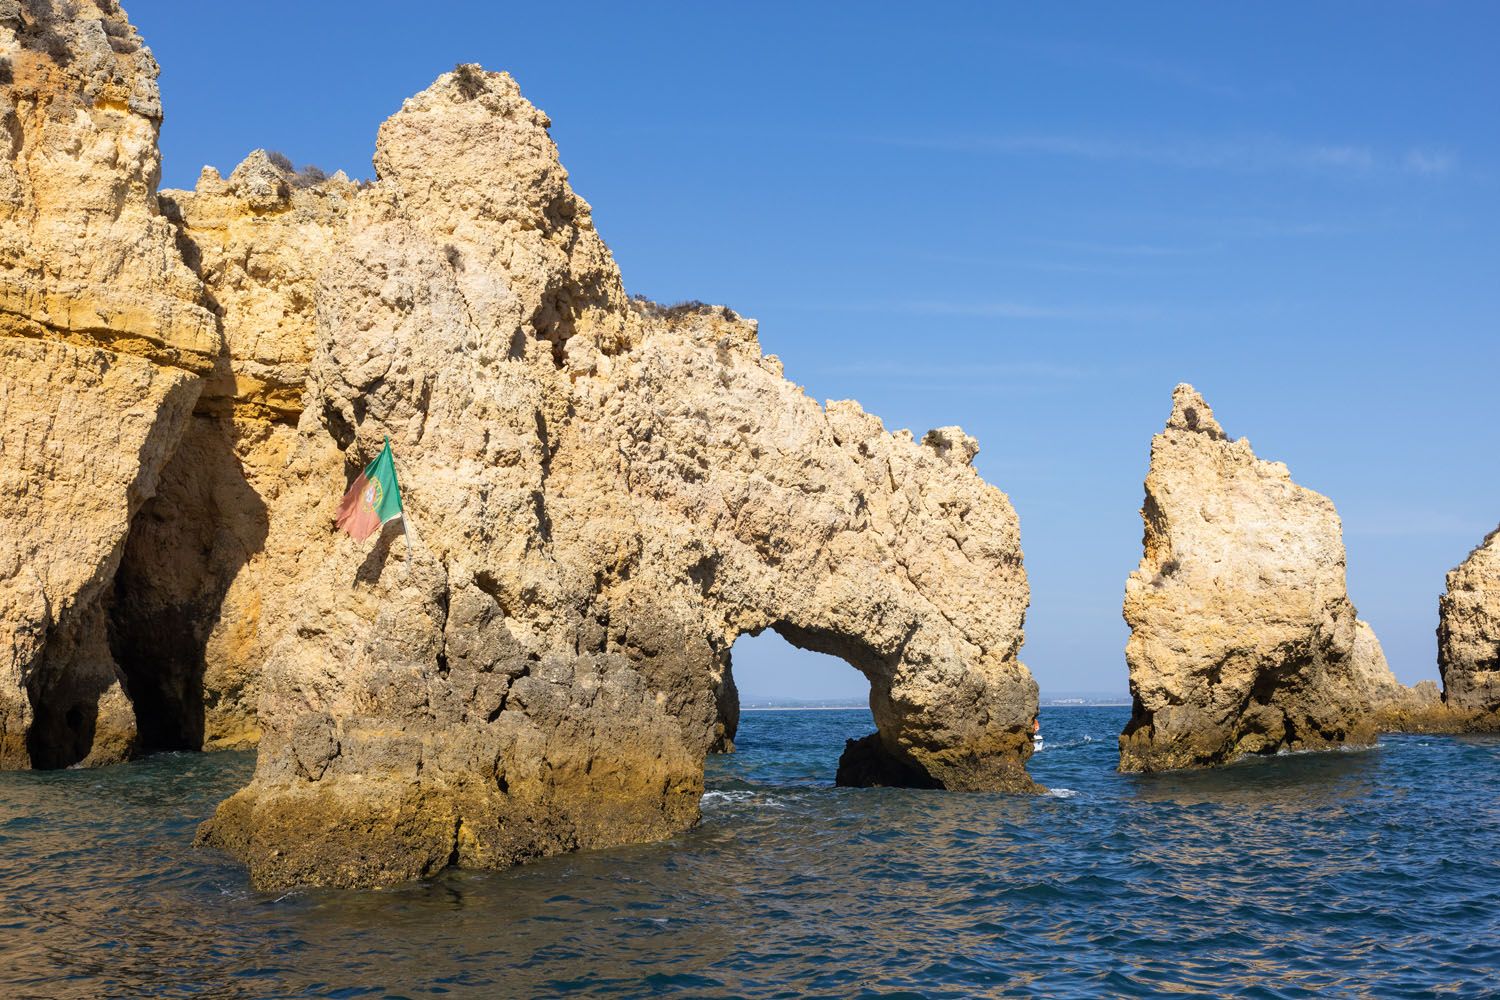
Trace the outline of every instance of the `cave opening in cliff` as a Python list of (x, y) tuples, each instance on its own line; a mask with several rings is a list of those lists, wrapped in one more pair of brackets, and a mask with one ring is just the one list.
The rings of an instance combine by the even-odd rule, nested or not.
[(793, 777), (824, 781), (834, 777), (847, 740), (867, 735), (873, 726), (869, 711), (870, 685), (863, 673), (842, 656), (812, 648), (824, 644), (794, 628), (780, 624), (760, 632), (741, 635), (732, 646), (727, 685), (736, 707), (729, 730), (736, 754), (754, 756), (756, 763)]
[(252, 746), (255, 734), (253, 673), (257, 663), (258, 597), (240, 597), (230, 589), (243, 567), (263, 549), (269, 526), (264, 502), (247, 481), (233, 448), (233, 427), (213, 417), (195, 414), (159, 480), (157, 492), (132, 519), (110, 601), (109, 646), (126, 684), (135, 715), (138, 753)]

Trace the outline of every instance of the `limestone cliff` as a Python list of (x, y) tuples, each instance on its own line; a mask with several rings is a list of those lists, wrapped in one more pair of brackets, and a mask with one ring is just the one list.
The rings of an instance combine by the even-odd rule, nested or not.
[(9, 144), (0, 163), (0, 335), (51, 338), (137, 354), (163, 364), (208, 374), (219, 357), (221, 344), (215, 321), (202, 299), (201, 283), (177, 251), (174, 229), (158, 210), (156, 189), (161, 169), (157, 138), (162, 115), (153, 57), (113, 0), (0, 0), (0, 116)]
[[(106, 763), (140, 750), (254, 745), (259, 676), (264, 656), (259, 619), (263, 577), (275, 557), (294, 559), (298, 546), (276, 552), (266, 548), (313, 349), (315, 279), (357, 186), (341, 176), (318, 180), (289, 170), (258, 151), (226, 180), (206, 169), (197, 190), (158, 196), (160, 106), (154, 61), (116, 3), (27, 1), (0, 3), (0, 107), (12, 140), (0, 167), (0, 335), (75, 347), (76, 363), (135, 372), (140, 385), (193, 381), (194, 413), (164, 412), (161, 448), (144, 455), (128, 507), (73, 520), (68, 530), (101, 554), (85, 593), (48, 595), (55, 610), (79, 607), (90, 641), (78, 642), (56, 614), (43, 632), (67, 657), (49, 657), (47, 674), (78, 679), (15, 683), (29, 692), (24, 717), (69, 717), (64, 690), (93, 688), (113, 676), (120, 718), (133, 717), (131, 739), (111, 738), (111, 750), (78, 748), (78, 734), (48, 730), (68, 746), (51, 747), (47, 733), (16, 721), (13, 745), (33, 744), (29, 755), (7, 756), (7, 764)], [(79, 422), (111, 420), (109, 386), (89, 388), (95, 410), (55, 411), (59, 388), (13, 357), (7, 374), (12, 410), (31, 404), (56, 440), (101, 441), (107, 432)], [(30, 437), (0, 455), (0, 472), (19, 484), (37, 472)], [(73, 447), (71, 476), (108, 482), (90, 448)], [(119, 407), (163, 406), (181, 396), (142, 391)], [(23, 634), (34, 626), (7, 612), (4, 625)], [(19, 415), (7, 435), (23, 433)]]
[(146, 721), (146, 745), (161, 748), (252, 747), (258, 738), (259, 677), (266, 655), (265, 600), (281, 586), (322, 524), (316, 515), (281, 498), (295, 487), (295, 471), (289, 468), (309, 365), (314, 354), (316, 279), (342, 235), (349, 206), (359, 187), (340, 175), (322, 181), (293, 171), (263, 151), (254, 152), (226, 178), (206, 167), (194, 192), (164, 191), (161, 209), (179, 227), (178, 244), (201, 278), (225, 343), (225, 357), (163, 476), (159, 493), (134, 521), (118, 578), (113, 624), (116, 648), (132, 677), (131, 691)]
[(1230, 440), (1201, 396), (1189, 385), (1178, 385), (1166, 429), (1153, 439), (1144, 508), (1144, 558), (1127, 583), (1123, 614), (1132, 631), (1126, 649), (1133, 703), (1132, 717), (1121, 738), (1121, 770), (1134, 771), (1223, 764), (1242, 755), (1366, 743), (1401, 714), (1431, 704), (1435, 692), (1406, 690), (1391, 674), (1372, 630), (1358, 619), (1345, 590), (1345, 559), (1338, 516), (1330, 500), (1293, 482), (1284, 464), (1257, 460), (1247, 440)]
[(1440, 598), (1438, 638), (1440, 672), (1443, 678), (1446, 704), (1472, 728), (1500, 729), (1500, 529), (1490, 533), (1459, 566), (1447, 573), (1445, 594)]
[[(869, 780), (905, 779), (956, 789), (1031, 789), (1024, 767), (1037, 690), (1017, 658), (1027, 595), (1014, 510), (970, 469), (974, 442), (953, 428), (918, 443), (847, 402), (820, 408), (759, 351), (753, 324), (717, 307), (662, 308), (626, 299), (615, 266), (558, 162), (544, 116), (523, 99), (511, 78), (462, 66), (410, 101), (379, 132), (378, 181), (353, 200), (344, 234), (317, 284), (317, 346), (283, 502), (317, 528), (297, 560), (298, 577), (262, 601), (284, 620), (262, 678), (260, 758), (253, 783), (222, 806), (204, 836), (246, 858), (259, 885), (307, 882), (362, 884), (411, 877), (451, 862), (491, 867), (561, 850), (660, 836), (696, 821), (704, 755), (734, 736), (730, 649), (737, 635), (773, 627), (795, 644), (841, 656), (868, 677), (879, 736), (863, 748)], [(387, 434), (400, 460), (413, 549), (392, 527), (372, 549), (328, 530), (334, 500)]]
[(129, 756), (136, 742), (135, 718), (107, 643), (102, 605), (119, 562), (130, 520), (153, 491), (201, 387), (196, 377), (102, 350), (46, 341), (0, 338), (0, 620), (10, 635), (8, 654), (0, 663), (0, 768), (113, 763)]
[[(878, 732), (847, 750), (842, 780), (1024, 791), (1037, 688), (1018, 659), (1028, 592), (1014, 509), (970, 467), (978, 445), (958, 428), (892, 433), (850, 401), (818, 406), (760, 351), (754, 323), (714, 306), (661, 307), (628, 298), (585, 202), (570, 189), (542, 115), (507, 76), (462, 66), (407, 102), (379, 131), (373, 184), (323, 177), (257, 151), (227, 177), (206, 169), (193, 192), (157, 192), (155, 63), (113, 2), (0, 1), (11, 150), (0, 177), (0, 377), (6, 391), (0, 481), (9, 505), (0, 540), (0, 613), (15, 639), (0, 698), (6, 766), (96, 763), (159, 747), (261, 746), (254, 781), (221, 806), (202, 836), (247, 860), (257, 884), (375, 884), (454, 864), (498, 866), (557, 851), (666, 836), (697, 821), (704, 754), (732, 746), (737, 714), (730, 650), (737, 636), (773, 628), (796, 644), (842, 657), (868, 679)], [(409, 516), (410, 548), (394, 527), (366, 546), (335, 532), (331, 516), (348, 481), (387, 434), (395, 444)]]
[(0, 626), (10, 634), (10, 655), (0, 666), (0, 767), (111, 763), (133, 753), (138, 735), (125, 672), (111, 650), (109, 622), (114, 579), (132, 518), (152, 496), (204, 385), (220, 360), (222, 342), (198, 277), (180, 258), (173, 227), (157, 210), (159, 104), (155, 62), (115, 4), (4, 0), (0, 5), (0, 114), (8, 141), (0, 166), (0, 477)]

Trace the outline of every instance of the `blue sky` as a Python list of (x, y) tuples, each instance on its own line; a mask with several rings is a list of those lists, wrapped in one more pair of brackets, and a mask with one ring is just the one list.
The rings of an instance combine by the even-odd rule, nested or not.
[[(980, 439), (979, 471), (1009, 493), (1019, 512), (1033, 596), (1023, 656), (1047, 694), (1124, 690), (1122, 583), (1140, 556), (1142, 477), (1176, 381), (1196, 383), (1228, 430), (1336, 502), (1345, 521), (1351, 595), (1404, 681), (1435, 677), (1436, 602), (1446, 573), (1500, 520), (1500, 342), (1500, 59), (1500, 7), (1489, 3), (653, 4), (441, 4), (261, 2), (253, 5), (126, 1), (162, 65), (164, 186), (190, 186), (204, 163), (226, 172), (255, 146), (367, 177), (377, 124), (460, 60), (509, 71), (554, 121), (553, 135), (631, 290), (668, 302), (696, 297), (760, 319), (762, 343), (816, 399), (855, 397), (894, 428), (960, 424)], [(737, 675), (746, 697), (863, 697), (864, 682), (849, 668), (763, 637), (736, 646)]]

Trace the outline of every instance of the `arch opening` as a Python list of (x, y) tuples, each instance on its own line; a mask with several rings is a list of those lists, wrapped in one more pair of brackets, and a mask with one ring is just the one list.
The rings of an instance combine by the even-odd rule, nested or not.
[(826, 634), (782, 622), (738, 636), (727, 655), (722, 698), (724, 728), (729, 738), (722, 749), (744, 756), (744, 767), (799, 782), (865, 785), (891, 782), (861, 779), (859, 766), (850, 767), (851, 754), (858, 760), (867, 744), (878, 743), (873, 710), (876, 654), (847, 636)]

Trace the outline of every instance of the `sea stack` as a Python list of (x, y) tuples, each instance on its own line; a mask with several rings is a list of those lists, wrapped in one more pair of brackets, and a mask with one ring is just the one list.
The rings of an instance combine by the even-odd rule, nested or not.
[[(1014, 507), (971, 467), (979, 445), (955, 426), (916, 439), (846, 401), (818, 405), (760, 349), (755, 321), (697, 302), (668, 308), (628, 297), (586, 202), (572, 191), (541, 113), (506, 75), (462, 65), (404, 104), (377, 135), (374, 182), (355, 183), (258, 150), (226, 177), (206, 167), (193, 192), (158, 192), (156, 64), (113, 2), (0, 2), (0, 34), (11, 69), (2, 92), (13, 135), (0, 236), (0, 387), (4, 392), (0, 613), (14, 638), (0, 703), (5, 767), (101, 763), (148, 749), (259, 746), (255, 777), (204, 825), (201, 838), (244, 859), (257, 886), (390, 884), (453, 864), (496, 868), (550, 853), (665, 837), (697, 822), (705, 754), (731, 747), (738, 713), (730, 650), (737, 636), (773, 629), (795, 644), (842, 658), (868, 680), (877, 733), (850, 746), (840, 772), (846, 782), (1025, 792), (1038, 689), (1018, 657), (1029, 594)], [(408, 517), (365, 544), (335, 531), (333, 517), (347, 483), (391, 439)]]
[(1410, 692), (1392, 677), (1373, 631), (1358, 618), (1345, 588), (1345, 558), (1339, 518), (1330, 500), (1293, 482), (1285, 465), (1257, 459), (1246, 439), (1230, 440), (1203, 399), (1189, 384), (1174, 389), (1172, 412), (1165, 429), (1153, 438), (1142, 515), (1145, 525), (1143, 560), (1127, 582), (1123, 614), (1132, 631), (1126, 649), (1133, 704), (1132, 718), (1120, 738), (1120, 770), (1147, 771), (1225, 764), (1243, 755), (1371, 743), (1382, 726), (1382, 713), (1395, 705), (1431, 699), (1436, 691)]
[(1444, 697), (1449, 709), (1462, 718), (1465, 728), (1500, 729), (1500, 528), (1496, 529), (1457, 567), (1447, 573), (1445, 594), (1440, 598), (1438, 637), (1439, 665), (1444, 684)]

